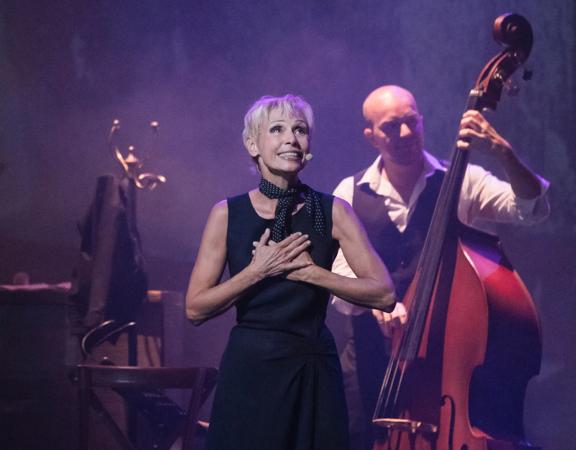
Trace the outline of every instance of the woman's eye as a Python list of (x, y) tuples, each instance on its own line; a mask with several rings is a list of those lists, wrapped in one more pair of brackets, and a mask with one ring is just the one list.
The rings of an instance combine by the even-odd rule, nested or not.
[(279, 125), (275, 125), (277, 126), (273, 126), (270, 130), (271, 133), (280, 133), (282, 131), (282, 127)]
[(296, 127), (294, 131), (295, 131), (295, 133), (302, 135), (307, 135), (308, 133), (308, 129), (305, 127)]

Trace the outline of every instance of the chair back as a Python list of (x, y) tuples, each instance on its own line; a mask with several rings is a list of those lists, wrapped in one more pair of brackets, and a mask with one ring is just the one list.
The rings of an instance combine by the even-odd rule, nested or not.
[[(80, 364), (78, 368), (78, 380), (80, 403), (79, 413), (80, 449), (88, 449), (89, 435), (89, 413), (91, 405), (107, 423), (117, 441), (126, 449), (135, 449), (134, 443), (128, 439), (107, 412), (92, 389), (96, 387), (106, 387), (122, 393), (125, 398), (130, 398), (131, 393), (137, 393), (143, 390), (166, 389), (190, 389), (191, 393), (185, 420), (180, 421), (180, 426), (175, 430), (183, 439), (182, 450), (194, 450), (199, 409), (216, 385), (217, 368), (201, 367), (182, 368), (117, 366)], [(170, 448), (176, 436), (164, 436), (164, 442), (154, 444), (155, 449)], [(156, 415), (161, 414), (156, 411), (147, 411)], [(139, 409), (146, 410), (152, 409), (145, 406)]]

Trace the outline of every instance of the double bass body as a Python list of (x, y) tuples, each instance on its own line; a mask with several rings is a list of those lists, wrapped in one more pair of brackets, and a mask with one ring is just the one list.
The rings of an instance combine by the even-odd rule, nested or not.
[[(407, 365), (397, 404), (398, 418), (380, 418), (374, 422), (387, 428), (387, 437), (376, 442), (374, 450), (512, 450), (535, 449), (525, 442), (523, 427), (523, 402), (528, 381), (539, 372), (541, 356), (540, 330), (537, 315), (531, 297), (518, 275), (513, 269), (502, 252), (497, 238), (459, 225), (458, 232), (450, 233), (444, 246), (441, 264), (417, 358)], [(416, 277), (405, 297), (406, 307), (410, 311), (414, 288), (420, 280)], [(393, 340), (393, 347), (399, 345), (402, 331), (398, 331)]]

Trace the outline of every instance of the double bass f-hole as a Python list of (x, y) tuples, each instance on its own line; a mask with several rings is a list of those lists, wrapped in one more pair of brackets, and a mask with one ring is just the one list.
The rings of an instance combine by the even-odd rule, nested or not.
[[(408, 311), (407, 325), (393, 334), (391, 354), (373, 416), (373, 424), (387, 429), (385, 436), (374, 443), (374, 450), (520, 450), (532, 448), (525, 443), (522, 421), (523, 399), (528, 380), (539, 372), (541, 343), (537, 316), (530, 295), (502, 252), (498, 239), (465, 227), (457, 219), (457, 207), (469, 153), (455, 146), (449, 168), (445, 174), (429, 228), (412, 282), (403, 301)], [(532, 48), (533, 36), (530, 23), (518, 14), (504, 14), (496, 19), (493, 26), (493, 36), (504, 48), (484, 65), (468, 98), (465, 110), (495, 110), (503, 92), (511, 85), (511, 77), (526, 61)], [(509, 360), (518, 358), (523, 362), (516, 367)]]

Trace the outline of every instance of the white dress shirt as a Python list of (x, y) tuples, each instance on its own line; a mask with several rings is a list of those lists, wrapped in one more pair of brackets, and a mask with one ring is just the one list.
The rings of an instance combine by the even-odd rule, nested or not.
[[(549, 186), (549, 182), (539, 177), (542, 192), (537, 198), (528, 200), (516, 197), (509, 183), (499, 179), (480, 166), (469, 164), (464, 177), (457, 212), (459, 220), (465, 224), (490, 233), (493, 223), (533, 224), (546, 218), (549, 213), (549, 205), (545, 195)], [(423, 171), (416, 183), (408, 203), (404, 201), (388, 179), (385, 170), (380, 170), (381, 164), (380, 156), (372, 163), (357, 184), (369, 184), (370, 189), (382, 197), (391, 220), (401, 232), (405, 230), (415, 208), (418, 199), (426, 186), (426, 180), (437, 170), (447, 170), (435, 157), (424, 151), (425, 157)], [(354, 177), (350, 176), (342, 180), (332, 194), (353, 204)], [(334, 296), (332, 302), (339, 312), (352, 316), (368, 311)], [(332, 266), (332, 271), (340, 275), (351, 277), (355, 275), (340, 250)]]

